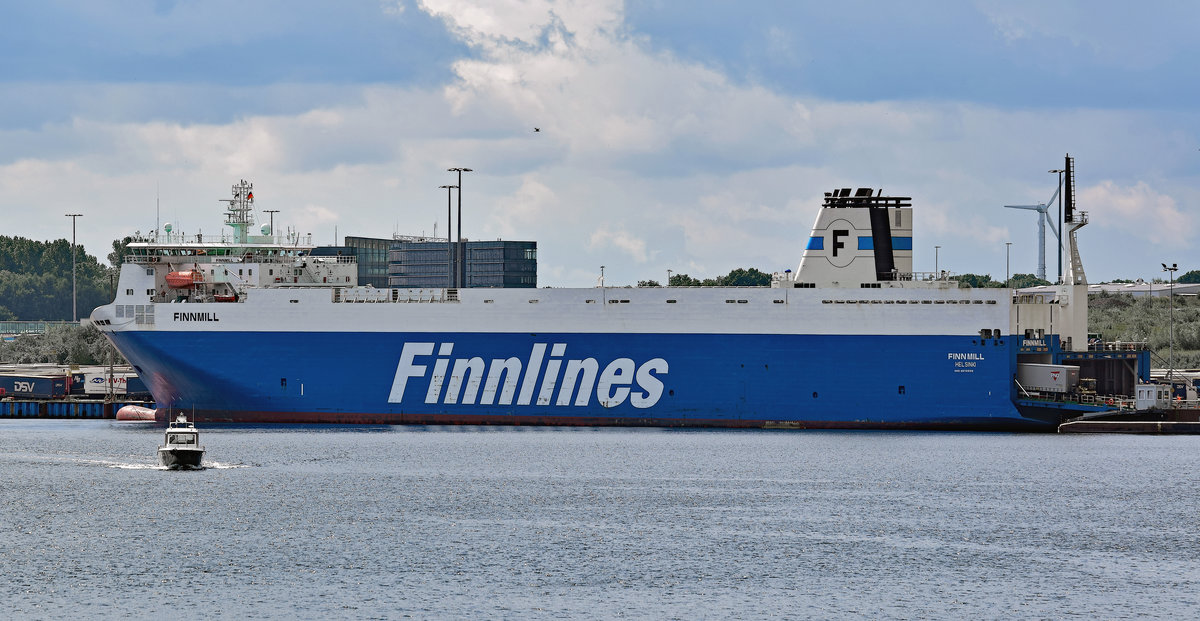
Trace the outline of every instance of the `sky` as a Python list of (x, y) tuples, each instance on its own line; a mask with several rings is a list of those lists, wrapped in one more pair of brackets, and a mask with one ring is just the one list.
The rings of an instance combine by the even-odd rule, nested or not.
[[(77, 241), (103, 261), (114, 239), (170, 221), (176, 232), (219, 234), (223, 200), (240, 178), (253, 182), (258, 210), (276, 209), (276, 230), (290, 227), (328, 245), (345, 236), (446, 235), (447, 167), (473, 168), (462, 180), (463, 237), (538, 241), (540, 286), (594, 286), (603, 264), (610, 286), (665, 279), (669, 270), (702, 278), (751, 267), (770, 272), (796, 268), (825, 190), (866, 186), (914, 199), (914, 270), (981, 274), (1034, 273), (1037, 266), (1037, 215), (1002, 206), (1044, 203), (1053, 195), (1065, 154), (1076, 157), (1077, 206), (1091, 221), (1078, 235), (1088, 281), (1165, 277), (1161, 262), (1199, 270), (1200, 72), (1200, 3), (1181, 1), (881, 1), (455, 0), (17, 0), (0, 4), (0, 150), (0, 234), (46, 240), (71, 237), (70, 213), (79, 213)], [(1050, 240), (1046, 270), (1053, 281), (1058, 268)]]

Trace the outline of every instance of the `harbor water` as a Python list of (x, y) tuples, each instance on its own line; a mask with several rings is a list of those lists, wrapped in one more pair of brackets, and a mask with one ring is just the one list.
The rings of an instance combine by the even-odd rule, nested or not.
[(199, 426), (207, 470), (167, 472), (156, 465), (162, 426), (104, 420), (0, 420), (0, 577), (0, 596), (9, 618), (160, 618), (168, 616), (232, 618), (1021, 618), (1194, 618), (1200, 615), (1200, 538), (1197, 534), (1200, 437), (1088, 436), (945, 433), (716, 431), (645, 429), (435, 427)]

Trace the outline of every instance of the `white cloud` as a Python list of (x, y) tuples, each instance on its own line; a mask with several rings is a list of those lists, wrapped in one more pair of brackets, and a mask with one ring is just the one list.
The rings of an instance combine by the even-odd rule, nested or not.
[(551, 188), (535, 178), (527, 176), (521, 180), (521, 185), (510, 195), (496, 198), (492, 216), (488, 220), (486, 231), (489, 237), (513, 238), (522, 237), (523, 232), (549, 220), (559, 224), (569, 212), (569, 206), (561, 205), (558, 197)]
[[(446, 20), (478, 54), (455, 63), (455, 81), (420, 89), (381, 85), (337, 87), (353, 92), (296, 109), (204, 124), (149, 120), (111, 120), (101, 113), (22, 132), (0, 131), (0, 144), (50, 145), (38, 157), (15, 157), (0, 167), (0, 213), (27, 215), (27, 235), (58, 238), (70, 233), (61, 213), (84, 210), (88, 224), (80, 236), (94, 253), (133, 228), (152, 228), (155, 185), (162, 187), (164, 214), (188, 232), (219, 229), (221, 199), (239, 177), (254, 181), (260, 208), (280, 209), (276, 227), (295, 226), (326, 244), (339, 234), (385, 237), (391, 233), (445, 233), (446, 167), (468, 166), (476, 170), (462, 179), (466, 236), (538, 240), (541, 285), (591, 286), (601, 263), (626, 282), (664, 277), (667, 268), (705, 278), (742, 266), (772, 271), (797, 265), (823, 191), (838, 187), (873, 187), (914, 199), (916, 269), (933, 270), (933, 245), (941, 245), (941, 267), (960, 272), (1004, 273), (1005, 241), (1013, 241), (1012, 273), (1033, 271), (1032, 220), (1001, 205), (1046, 201), (1054, 187), (1047, 169), (1059, 167), (1066, 150), (1079, 156), (1080, 207), (1093, 210), (1094, 225), (1080, 235), (1084, 243), (1106, 248), (1119, 232), (1141, 228), (1149, 238), (1181, 243), (1191, 231), (1186, 173), (1151, 189), (1138, 179), (1160, 179), (1195, 149), (1187, 141), (1197, 115), (1106, 110), (1007, 109), (943, 101), (845, 102), (777, 93), (659, 51), (626, 34), (617, 2), (517, 2), (476, 6), (464, 1), (425, 1), (419, 7)], [(1126, 248), (1121, 257), (1085, 252), (1089, 275), (1123, 275), (1151, 249)], [(142, 98), (146, 86), (107, 86), (110, 101)], [(158, 95), (186, 99), (197, 87), (163, 85)], [(282, 90), (247, 88), (278, 99)]]
[(1080, 190), (1077, 202), (1079, 210), (1090, 212), (1090, 217), (1099, 221), (1102, 226), (1118, 229), (1132, 238), (1140, 238), (1151, 244), (1164, 244), (1171, 247), (1189, 247), (1195, 232), (1192, 219), (1182, 212), (1174, 198), (1157, 192), (1142, 180), (1131, 186), (1121, 186), (1107, 179), (1099, 184)]
[(588, 244), (590, 249), (601, 249), (607, 247), (615, 247), (633, 259), (636, 263), (645, 263), (648, 259), (647, 246), (646, 241), (622, 229), (615, 230), (605, 227), (596, 230), (592, 233)]

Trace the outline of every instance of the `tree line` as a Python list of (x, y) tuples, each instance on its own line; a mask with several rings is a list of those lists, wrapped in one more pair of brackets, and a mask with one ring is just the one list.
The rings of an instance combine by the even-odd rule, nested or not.
[(48, 325), (45, 333), (23, 335), (10, 341), (0, 341), (0, 363), (11, 364), (30, 364), (34, 363), (95, 365), (111, 363), (121, 365), (128, 364), (124, 358), (101, 332), (93, 325), (89, 324), (85, 327), (69, 323)]
[[(0, 320), (61, 320), (68, 321), (72, 319), (72, 246), (68, 240), (38, 241), (20, 237), (0, 236)], [(111, 302), (114, 296), (117, 273), (130, 239), (113, 241), (113, 252), (107, 257), (111, 265), (105, 265), (87, 253), (82, 245), (75, 245), (74, 250), (77, 310), (80, 318), (86, 317), (98, 306)]]
[[(771, 275), (754, 268), (736, 268), (726, 275), (713, 278), (699, 279), (686, 274), (671, 274), (668, 285), (674, 287), (737, 287), (768, 286), (771, 282)], [(640, 280), (636, 286), (641, 287), (657, 287), (662, 286), (657, 280)]]

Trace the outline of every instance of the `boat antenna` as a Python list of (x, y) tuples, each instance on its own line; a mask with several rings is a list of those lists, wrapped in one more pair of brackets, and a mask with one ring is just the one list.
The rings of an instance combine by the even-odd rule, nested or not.
[(160, 183), (156, 180), (156, 217), (155, 234), (156, 242), (160, 231)]

